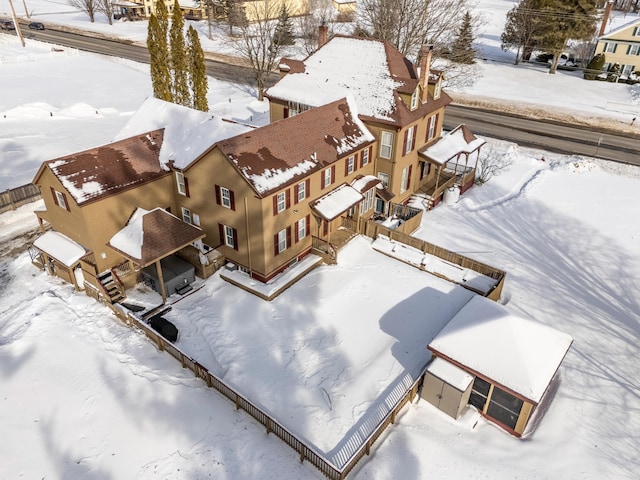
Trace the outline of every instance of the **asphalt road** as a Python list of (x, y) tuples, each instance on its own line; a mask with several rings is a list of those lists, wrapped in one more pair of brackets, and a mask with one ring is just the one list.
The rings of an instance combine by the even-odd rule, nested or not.
[[(638, 135), (591, 129), (574, 125), (528, 118), (457, 105), (450, 105), (446, 111), (444, 122), (445, 128), (452, 128), (461, 123), (465, 123), (476, 133), (483, 136), (512, 141), (522, 145), (541, 148), (562, 153), (586, 155), (631, 164), (640, 165), (640, 121)], [(124, 40), (116, 40), (64, 31), (49, 29), (41, 31), (29, 29), (23, 24), (23, 33), (26, 37), (97, 53), (125, 58), (149, 64), (149, 55), (145, 46), (136, 45)], [(220, 80), (255, 86), (252, 69), (207, 58), (207, 75)], [(274, 83), (279, 76), (273, 73), (269, 83)]]

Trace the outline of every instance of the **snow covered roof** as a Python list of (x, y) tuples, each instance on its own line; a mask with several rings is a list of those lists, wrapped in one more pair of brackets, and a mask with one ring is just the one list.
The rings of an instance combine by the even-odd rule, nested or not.
[(376, 176), (370, 175), (361, 175), (351, 182), (351, 186), (359, 192), (364, 193), (374, 187), (382, 183)]
[(464, 124), (460, 124), (446, 135), (440, 138), (435, 144), (425, 147), (419, 151), (419, 154), (430, 160), (442, 165), (453, 158), (460, 154), (471, 154), (477, 150), (487, 142), (483, 139), (477, 138)]
[(85, 249), (77, 243), (68, 237), (56, 231), (48, 231), (35, 240), (34, 246), (68, 267), (72, 266), (82, 258), (87, 253)]
[(109, 241), (109, 245), (143, 267), (165, 257), (205, 236), (204, 232), (199, 228), (184, 222), (162, 208), (156, 208), (150, 211), (138, 207), (132, 215), (126, 226), (115, 234)]
[(375, 138), (359, 118), (353, 101), (344, 98), (326, 105), (219, 142), (218, 147), (236, 167), (258, 194), (263, 197), (280, 188), (325, 167), (373, 142)]
[(571, 345), (573, 340), (570, 336), (550, 327), (525, 318), (510, 314), (505, 307), (482, 296), (474, 296), (440, 332), (428, 346), (435, 353), (449, 358), (462, 366), (478, 373), (538, 404)]
[(164, 136), (159, 157), (161, 165), (165, 168), (171, 161), (176, 169), (184, 169), (216, 143), (221, 140), (252, 130), (253, 127), (225, 120), (208, 113), (168, 102), (152, 97), (148, 97), (115, 137), (115, 141), (137, 135), (143, 132), (164, 128)]
[(144, 132), (136, 136), (45, 162), (38, 172), (33, 182), (36, 185), (42, 173), (47, 167), (54, 174), (78, 205), (110, 195), (162, 177), (166, 174), (159, 164), (159, 153), (163, 138), (163, 130)]
[(437, 356), (428, 366), (427, 371), (438, 378), (444, 381), (458, 390), (465, 392), (473, 380), (473, 376), (456, 366)]
[(310, 207), (327, 221), (331, 221), (354, 205), (363, 200), (363, 195), (351, 186), (346, 184), (342, 184), (337, 188), (311, 203)]
[(355, 99), (360, 115), (395, 124), (404, 124), (425, 115), (425, 109), (431, 111), (450, 102), (450, 98), (444, 93), (438, 101), (431, 99), (411, 112), (396, 91), (406, 92), (408, 88), (412, 91), (416, 88), (419, 80), (415, 67), (396, 49), (388, 43), (379, 40), (356, 37), (335, 36), (303, 62), (303, 68), (284, 60), (280, 62), (290, 68), (290, 72), (267, 91), (267, 97), (317, 107), (351, 94)]
[(604, 35), (600, 36), (599, 39), (607, 39), (635, 26), (640, 26), (640, 17), (636, 16), (630, 21), (625, 21), (627, 17), (625, 16), (617, 16), (610, 19), (609, 28)]

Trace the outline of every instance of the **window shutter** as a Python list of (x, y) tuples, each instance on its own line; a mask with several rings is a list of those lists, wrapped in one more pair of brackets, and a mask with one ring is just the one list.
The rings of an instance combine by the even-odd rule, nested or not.
[(283, 113), (283, 118), (288, 118), (289, 116), (289, 108), (285, 107), (284, 106)]
[(439, 114), (437, 114), (435, 115), (434, 124), (434, 137), (436, 137), (440, 136), (438, 130), (437, 132), (439, 118)]
[(299, 189), (299, 184), (295, 184), (294, 187), (294, 204), (296, 204), (298, 203)]
[(628, 55), (629, 54), (631, 49), (631, 45), (630, 44), (627, 48), (626, 54)]
[(232, 229), (233, 233), (233, 246), (234, 250), (238, 251), (238, 241), (237, 230), (234, 228)]
[(325, 171), (322, 171), (321, 180), (321, 189), (324, 189), (326, 187), (325, 182)]
[(70, 211), (70, 205), (67, 197), (65, 193), (63, 191), (62, 195), (65, 203), (65, 207), (67, 211)]
[(408, 191), (409, 190), (411, 183), (412, 165), (410, 165), (409, 168), (407, 178), (407, 183), (406, 187)]
[(427, 126), (425, 136), (425, 142), (428, 142), (429, 140), (429, 134), (431, 126), (431, 121), (432, 117), (429, 117), (427, 122)]
[(616, 53), (616, 52), (618, 45), (617, 43), (613, 45), (613, 52), (611, 53)]
[(308, 177), (305, 182), (305, 198), (309, 198), (310, 196), (310, 180)]
[(335, 165), (332, 165), (331, 170), (331, 183), (334, 183), (335, 181)]
[(306, 217), (306, 235), (309, 236), (310, 234), (310, 215), (309, 213)]
[(633, 36), (636, 36), (638, 34), (638, 30), (640, 27), (634, 27), (633, 34)]
[(276, 256), (279, 254), (278, 241), (278, 234), (275, 234), (274, 237), (274, 256)]
[(278, 213), (278, 204), (277, 195), (276, 193), (273, 197), (273, 214), (275, 217)]
[(299, 241), (299, 221), (296, 221), (294, 224), (294, 239), (295, 243), (298, 243)]
[(348, 168), (349, 162), (349, 158), (346, 158), (345, 161), (345, 174), (344, 172), (345, 178), (348, 174)]
[(235, 211), (235, 199), (234, 192), (230, 190), (230, 207), (232, 211)]
[(224, 236), (224, 229), (223, 225), (219, 223), (219, 225), (218, 223), (219, 229), (220, 241), (221, 245), (225, 245), (226, 244)]
[(360, 152), (360, 157), (359, 166), (361, 169), (364, 165), (364, 150)]
[(416, 141), (417, 125), (415, 125), (411, 128), (413, 129), (412, 141), (411, 150), (414, 150)]
[(286, 229), (286, 244), (287, 248), (291, 246), (292, 245), (291, 240), (291, 226), (288, 226)]
[(59, 206), (59, 205), (56, 193), (54, 188), (52, 187), (50, 187), (51, 192), (55, 205)]
[(219, 185), (215, 185), (215, 186), (216, 203), (221, 206), (221, 192), (220, 187)]
[(403, 145), (402, 151), (402, 155), (404, 156), (406, 155), (406, 151), (408, 136), (408, 130), (406, 130), (404, 134)]
[(290, 189), (287, 189), (285, 193), (286, 203), (286, 207), (287, 209), (290, 208), (291, 204), (291, 200), (290, 196), (291, 192)]
[(189, 187), (188, 178), (183, 176), (185, 187), (185, 193), (186, 197), (190, 197), (189, 191)]

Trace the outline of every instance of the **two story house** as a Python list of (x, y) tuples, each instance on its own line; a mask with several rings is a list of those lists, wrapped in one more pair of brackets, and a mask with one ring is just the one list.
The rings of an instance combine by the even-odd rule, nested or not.
[(621, 77), (627, 77), (634, 72), (640, 72), (640, 17), (635, 19), (599, 37), (595, 52), (595, 54), (605, 53), (605, 62), (604, 69), (607, 70), (612, 65), (616, 63), (620, 64), (620, 73)]

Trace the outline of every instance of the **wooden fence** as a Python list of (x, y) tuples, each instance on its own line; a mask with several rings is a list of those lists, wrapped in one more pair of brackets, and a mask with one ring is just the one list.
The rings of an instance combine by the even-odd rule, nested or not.
[(399, 399), (392, 408), (348, 459), (340, 466), (336, 466), (315, 449), (308, 445), (276, 420), (239, 393), (234, 390), (196, 361), (164, 338), (142, 321), (125, 311), (124, 307), (108, 304), (117, 316), (129, 326), (140, 330), (157, 345), (160, 350), (168, 353), (180, 362), (183, 368), (187, 368), (193, 372), (196, 377), (202, 379), (209, 388), (213, 388), (233, 403), (237, 409), (242, 409), (266, 428), (267, 434), (272, 433), (298, 453), (301, 462), (308, 461), (330, 480), (344, 480), (364, 456), (370, 454), (371, 448), (386, 429), (394, 423), (398, 414), (406, 404), (413, 401), (418, 392), (426, 366), (418, 377)]
[(41, 194), (39, 188), (31, 183), (17, 188), (9, 189), (4, 192), (0, 193), (0, 213), (15, 209), (28, 203), (33, 202), (41, 198)]

